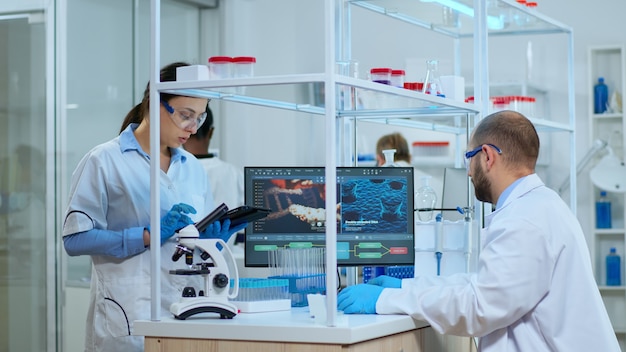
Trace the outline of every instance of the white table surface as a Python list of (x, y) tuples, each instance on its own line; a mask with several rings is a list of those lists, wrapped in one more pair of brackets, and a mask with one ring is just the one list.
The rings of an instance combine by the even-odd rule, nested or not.
[(336, 327), (329, 327), (322, 323), (315, 322), (310, 316), (307, 306), (286, 311), (259, 313), (241, 313), (230, 319), (221, 319), (215, 314), (199, 315), (193, 316), (185, 320), (178, 320), (171, 316), (161, 317), (161, 321), (139, 320), (134, 322), (134, 335), (157, 337), (163, 337), (252, 341), (268, 341), (339, 344), (352, 344), (428, 326), (426, 322), (415, 320), (405, 315), (349, 315), (337, 314)]

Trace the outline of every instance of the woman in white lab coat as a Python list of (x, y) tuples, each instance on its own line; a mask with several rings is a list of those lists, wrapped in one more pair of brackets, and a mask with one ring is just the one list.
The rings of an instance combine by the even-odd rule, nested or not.
[(338, 295), (338, 308), (348, 313), (408, 314), (417, 319), (428, 321), (436, 331), (446, 334), (480, 337), (479, 351), (620, 351), (619, 346), (594, 278), (588, 249), (579, 223), (567, 206), (554, 191), (546, 187), (534, 171), (539, 149), (539, 139), (531, 122), (518, 112), (502, 111), (491, 115), (482, 120), (473, 133), (466, 156), (466, 164), (479, 200), (497, 205), (495, 211), (485, 217), (485, 226), (481, 234), (481, 248), (477, 273), (458, 274), (447, 277), (422, 277), (400, 280), (388, 277), (380, 277), (363, 284), (346, 288)]
[[(127, 114), (121, 134), (110, 141), (94, 147), (80, 162), (73, 174), (63, 231), (64, 246), (69, 255), (90, 255), (92, 259), (91, 298), (87, 321), (85, 351), (143, 352), (143, 337), (133, 335), (133, 324), (135, 320), (150, 319), (150, 269), (150, 122), (160, 123), (160, 164), (161, 248), (161, 315), (168, 316), (170, 304), (180, 299), (183, 288), (188, 285), (201, 289), (201, 279), (197, 277), (170, 275), (169, 270), (187, 267), (183, 261), (175, 262), (171, 260), (177, 243), (172, 239), (176, 230), (196, 221), (211, 211), (214, 206), (209, 185), (203, 169), (197, 159), (179, 147), (195, 132), (206, 116), (207, 99), (161, 94), (159, 118), (155, 121), (149, 121), (149, 85), (145, 90), (143, 100)], [(200, 236), (227, 239), (243, 225), (230, 229), (228, 219), (221, 226), (219, 222), (213, 224)], [(161, 69), (161, 81), (176, 81), (176, 69), (186, 63), (174, 63)]]

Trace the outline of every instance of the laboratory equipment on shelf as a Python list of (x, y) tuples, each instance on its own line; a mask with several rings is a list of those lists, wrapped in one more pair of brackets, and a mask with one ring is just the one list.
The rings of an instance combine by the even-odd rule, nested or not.
[(238, 56), (232, 58), (231, 63), (232, 61), (232, 78), (249, 78), (254, 76), (254, 67), (256, 63), (256, 58), (251, 56)]
[(383, 154), (385, 159), (385, 163), (381, 166), (386, 167), (392, 167), (397, 166), (395, 163), (395, 155), (396, 149), (387, 149), (382, 151)]
[(405, 79), (405, 71), (403, 70), (397, 69), (393, 69), (391, 72), (391, 77), (390, 75), (391, 81), (391, 85), (397, 87), (402, 88), (404, 87)]
[(419, 221), (415, 223), (417, 236), (415, 245), (416, 249), (415, 266), (414, 272), (416, 276), (427, 275), (448, 276), (452, 274), (470, 272), (472, 268), (473, 228), (472, 211), (470, 207), (458, 207), (458, 211), (464, 215), (464, 219), (452, 221), (444, 219), (442, 213), (437, 213), (434, 221), (423, 222)]
[(471, 266), (473, 247), (473, 230), (472, 226), (473, 218), (473, 214), (474, 210), (473, 207), (465, 207), (459, 210), (464, 216), (464, 231), (466, 235), (465, 252), (465, 257), (466, 261), (465, 266), (466, 272), (468, 273), (472, 271)]
[[(233, 78), (249, 78), (254, 77), (254, 67), (256, 64), (256, 58), (251, 56), (238, 56), (232, 58), (231, 74)], [(236, 88), (236, 93), (242, 95), (246, 93), (246, 87), (242, 86)]]
[(436, 215), (435, 234), (435, 252), (437, 263), (437, 276), (441, 276), (441, 261), (443, 253), (443, 223), (442, 214), (440, 213)]
[(442, 90), (441, 84), (438, 71), (438, 60), (428, 60), (426, 64), (427, 66), (426, 75), (423, 84), (423, 93), (440, 96), (446, 94)]
[(608, 95), (608, 88), (605, 82), (603, 77), (599, 77), (596, 85), (594, 85), (594, 113), (597, 114), (605, 113), (607, 111)]
[(233, 64), (232, 61), (232, 57), (226, 56), (213, 56), (208, 59), (209, 75), (210, 79), (227, 79), (232, 77), (232, 68)]
[(617, 253), (615, 247), (611, 247), (609, 253), (606, 257), (606, 286), (621, 286), (621, 257)]
[[(291, 310), (291, 302), (289, 290), (289, 279), (251, 278), (239, 278), (239, 292), (236, 298), (230, 301), (235, 304), (241, 313), (252, 313)], [(235, 286), (234, 280), (231, 280), (231, 287)]]
[(289, 292), (292, 307), (303, 307), (308, 305), (307, 295), (312, 294), (326, 294), (326, 274), (325, 259), (326, 255), (325, 248), (312, 248), (279, 248), (274, 250), (268, 251), (269, 269), (271, 275), (268, 279), (281, 279), (288, 280)]
[(437, 201), (437, 197), (436, 193), (433, 188), (429, 185), (429, 181), (432, 176), (422, 176), (421, 179), (422, 184), (415, 194), (415, 206), (418, 213), (418, 217), (420, 221), (431, 221), (435, 207)]
[(605, 228), (612, 228), (611, 207), (611, 203), (607, 196), (607, 191), (601, 191), (599, 199), (596, 202), (596, 228), (600, 229)]
[(370, 73), (371, 81), (383, 84), (390, 85), (391, 83), (391, 79), (392, 69), (390, 68), (371, 68)]
[(450, 141), (416, 141), (412, 143), (412, 155), (417, 158), (421, 157), (434, 158), (448, 157), (450, 152), (450, 147), (449, 149)]
[[(197, 292), (195, 287), (191, 286), (184, 287), (180, 301), (172, 304), (169, 309), (176, 319), (184, 320), (189, 317), (201, 313), (217, 313), (222, 318), (233, 318), (238, 312), (237, 307), (229, 301), (238, 295), (239, 284), (237, 267), (234, 257), (227, 244), (222, 239), (199, 239), (199, 230), (192, 224), (180, 230), (178, 234), (178, 244), (172, 257), (172, 261), (177, 261), (184, 256), (189, 269), (182, 269), (172, 270), (168, 273), (175, 275), (202, 275), (205, 284)], [(197, 251), (201, 260), (197, 263), (193, 262)], [(233, 286), (229, 285), (231, 281), (235, 282)]]

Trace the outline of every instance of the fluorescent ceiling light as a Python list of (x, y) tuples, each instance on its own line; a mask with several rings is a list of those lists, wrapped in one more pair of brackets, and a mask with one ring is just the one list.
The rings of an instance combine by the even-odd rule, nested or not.
[[(462, 3), (452, 0), (420, 0), (423, 2), (435, 2), (452, 9), (456, 11), (469, 17), (474, 18), (474, 9), (471, 7)], [(496, 17), (492, 16), (487, 16), (487, 25), (489, 29), (498, 30), (504, 28), (502, 20)]]

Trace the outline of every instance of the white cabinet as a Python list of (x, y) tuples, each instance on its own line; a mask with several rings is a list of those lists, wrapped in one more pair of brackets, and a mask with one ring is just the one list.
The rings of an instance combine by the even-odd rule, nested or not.
[[(591, 204), (590, 247), (596, 280), (622, 349), (626, 347), (626, 287), (624, 283), (624, 256), (626, 252), (626, 231), (625, 226), (626, 212), (625, 208), (626, 200), (626, 193), (612, 192), (610, 188), (607, 193), (612, 205), (612, 228), (597, 228), (596, 221), (595, 203), (600, 195), (601, 189), (594, 182), (590, 182)], [(626, 53), (623, 45), (589, 47), (588, 55), (588, 84), (589, 108), (588, 115), (591, 119), (590, 138), (592, 145), (590, 152), (589, 170), (593, 170), (605, 158), (609, 158), (609, 149), (619, 161), (623, 162), (625, 154), (626, 139), (624, 134), (626, 121), (622, 107), (614, 106), (604, 113), (600, 114), (594, 114), (594, 86), (600, 77), (604, 78), (609, 90), (609, 102), (611, 96), (615, 94), (623, 94), (626, 90)], [(621, 286), (606, 286), (606, 269), (605, 258), (611, 247), (615, 247), (622, 258), (621, 265)]]

